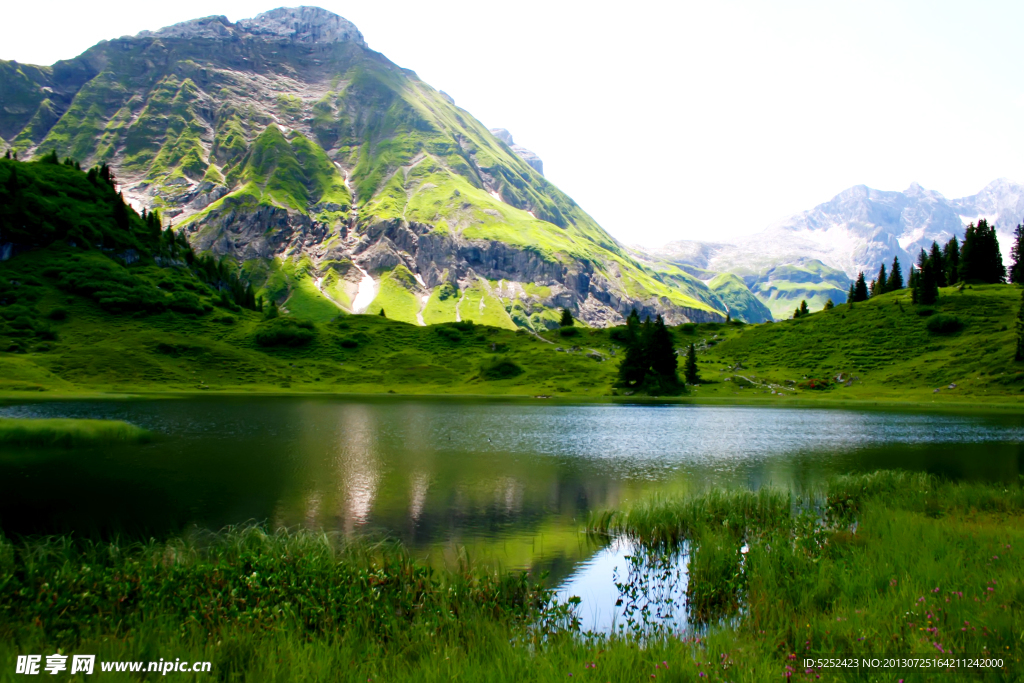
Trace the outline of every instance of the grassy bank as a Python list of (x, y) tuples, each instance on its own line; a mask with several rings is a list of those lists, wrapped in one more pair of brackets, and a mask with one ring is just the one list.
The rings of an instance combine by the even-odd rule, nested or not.
[[(567, 336), (557, 328), (541, 335), (465, 322), (420, 327), (375, 316), (344, 315), (324, 324), (292, 318), (267, 320), (259, 313), (224, 302), (188, 269), (140, 263), (127, 268), (103, 253), (57, 246), (24, 253), (0, 265), (0, 396), (206, 393), (471, 395), (544, 396), (591, 400), (636, 399), (614, 385), (624, 351), (621, 330), (576, 328)], [(670, 329), (676, 349), (696, 345), (701, 381), (681, 399), (712, 403), (783, 404), (787, 402), (858, 405), (872, 402), (953, 405), (984, 403), (1024, 406), (1024, 363), (1014, 361), (1014, 321), (1020, 301), (1019, 288), (1005, 284), (944, 289), (936, 307), (912, 306), (907, 292), (893, 292), (853, 306), (844, 305), (794, 320), (757, 325), (683, 324)], [(137, 304), (154, 291), (171, 302), (156, 309), (122, 310), (102, 296), (104, 283), (130, 288)], [(933, 332), (928, 321), (940, 315), (957, 317), (959, 329)], [(191, 309), (175, 304), (175, 295), (200, 302)]]
[(143, 443), (152, 439), (153, 435), (147, 430), (125, 422), (116, 420), (70, 419), (52, 418), (46, 419), (0, 418), (0, 445), (50, 447), (62, 447), (67, 448), (117, 442)]
[(712, 491), (680, 499), (656, 498), (628, 510), (593, 517), (590, 533), (626, 534), (643, 543), (647, 553), (669, 553), (681, 541), (690, 547), (688, 607), (698, 629), (684, 638), (657, 637), (642, 643), (631, 637), (579, 636), (569, 606), (554, 604), (551, 593), (526, 575), (462, 566), (437, 571), (410, 558), (400, 547), (347, 542), (310, 532), (269, 534), (255, 528), (161, 542), (94, 544), (65, 537), (8, 541), (0, 545), (0, 680), (12, 680), (14, 655), (27, 652), (96, 652), (101, 660), (155, 660), (162, 657), (212, 661), (217, 680), (410, 680), (427, 681), (584, 680), (767, 681), (785, 677), (800, 680), (934, 680), (955, 674), (931, 671), (804, 669), (803, 658), (839, 655), (986, 654), (1003, 658), (1004, 668), (971, 673), (978, 680), (1014, 680), (1019, 671), (1024, 591), (1024, 495), (1020, 486), (944, 482), (918, 475), (883, 472), (836, 479), (815, 500), (791, 501), (785, 493)]

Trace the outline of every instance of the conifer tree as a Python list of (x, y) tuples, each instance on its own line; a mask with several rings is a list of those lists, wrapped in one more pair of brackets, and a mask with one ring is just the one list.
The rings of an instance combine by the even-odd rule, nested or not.
[(662, 316), (658, 315), (650, 329), (650, 335), (648, 345), (648, 352), (650, 360), (650, 368), (664, 386), (671, 386), (678, 383), (677, 371), (678, 367), (678, 362), (671, 334), (664, 323)]
[(560, 325), (562, 327), (569, 327), (574, 326), (574, 320), (572, 315), (569, 309), (563, 307), (561, 312)]
[(381, 308), (380, 313), (379, 311), (379, 316), (382, 317), (386, 318), (386, 316), (384, 308)]
[(868, 289), (863, 272), (860, 272), (854, 286), (853, 294), (854, 293), (852, 301), (857, 302), (866, 301), (868, 298)]
[(809, 311), (806, 300), (802, 300), (799, 309), (799, 313), (801, 317), (809, 315)]
[(885, 264), (882, 263), (877, 277), (875, 281), (875, 287), (872, 296), (877, 296), (888, 292), (887, 287), (888, 277), (886, 271)]
[(913, 290), (916, 286), (916, 284), (919, 274), (918, 270), (912, 265), (911, 266), (908, 275), (907, 287), (911, 288)]
[(904, 289), (904, 283), (898, 256), (895, 256), (893, 261), (891, 270), (886, 285), (886, 291), (896, 291)]
[(937, 242), (933, 241), (928, 258), (932, 265), (935, 282), (938, 287), (944, 287), (948, 285), (946, 274), (946, 265), (943, 256), (942, 251)]
[(1006, 272), (1002, 260), (994, 227), (989, 226), (986, 219), (980, 219), (977, 225), (970, 224), (966, 230), (963, 244), (960, 251), (959, 280), (963, 282), (998, 283), (1005, 281)]
[(1011, 249), (1011, 255), (1012, 263), (1009, 272), (1009, 279), (1011, 283), (1018, 284), (1024, 283), (1024, 224), (1018, 224), (1015, 229), (1014, 234), (1014, 243)]
[(648, 364), (646, 360), (646, 353), (644, 348), (639, 317), (634, 308), (626, 322), (626, 354), (619, 366), (618, 375), (618, 385), (626, 387), (634, 387), (642, 383), (646, 375)]
[(831, 310), (833, 309), (835, 305), (830, 297), (826, 302), (824, 306), (823, 310)]
[(855, 283), (851, 282), (847, 296), (847, 303), (853, 303), (854, 298), (855, 294)]
[(959, 242), (955, 235), (943, 246), (943, 255), (946, 266), (946, 282), (951, 285), (959, 281), (959, 274), (960, 252)]
[(699, 370), (697, 364), (695, 346), (692, 342), (688, 348), (686, 357), (684, 374), (686, 383), (691, 385), (700, 383), (701, 379), (699, 375)]

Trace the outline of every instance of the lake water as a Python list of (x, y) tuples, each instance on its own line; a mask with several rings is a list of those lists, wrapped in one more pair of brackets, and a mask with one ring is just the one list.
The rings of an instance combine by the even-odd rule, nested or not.
[(606, 591), (607, 581), (587, 578), (625, 572), (628, 548), (598, 548), (579, 531), (591, 510), (622, 506), (652, 491), (681, 492), (716, 484), (755, 488), (769, 484), (801, 491), (836, 473), (891, 468), (926, 471), (951, 477), (1015, 481), (1024, 470), (1024, 417), (671, 405), (573, 405), (507, 401), (271, 399), (204, 398), (187, 400), (51, 402), (0, 406), (2, 416), (111, 418), (129, 421), (161, 435), (152, 444), (46, 451), (0, 447), (0, 526), (8, 535), (73, 531), (83, 534), (129, 533), (160, 536), (196, 525), (213, 529), (254, 520), (273, 526), (323, 528), (353, 535), (390, 536), (437, 561), (451, 561), (463, 550), (478, 560), (549, 573), (565, 587)]

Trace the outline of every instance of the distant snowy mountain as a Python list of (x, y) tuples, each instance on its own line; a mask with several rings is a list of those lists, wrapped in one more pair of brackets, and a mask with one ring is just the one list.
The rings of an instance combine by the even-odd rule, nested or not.
[(1009, 264), (1014, 226), (1024, 220), (1024, 186), (1006, 179), (995, 180), (975, 195), (952, 200), (915, 183), (902, 192), (876, 190), (863, 185), (851, 187), (825, 203), (782, 220), (760, 232), (729, 244), (686, 241), (673, 242), (645, 252), (685, 267), (711, 273), (732, 273), (740, 276), (755, 295), (771, 309), (776, 318), (787, 314), (805, 297), (812, 308), (820, 308), (829, 297), (837, 303), (845, 299), (846, 285), (862, 270), (870, 280), (884, 262), (888, 267), (897, 255), (906, 274), (922, 248), (927, 250), (935, 240), (943, 245), (954, 235), (962, 239), (966, 225), (984, 218), (995, 225), (1005, 263)]

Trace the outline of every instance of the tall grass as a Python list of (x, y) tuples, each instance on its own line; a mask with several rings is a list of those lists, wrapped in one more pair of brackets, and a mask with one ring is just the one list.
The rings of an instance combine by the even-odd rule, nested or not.
[[(833, 479), (810, 505), (796, 505), (784, 492), (709, 492), (688, 498), (653, 500), (604, 519), (615, 532), (654, 539), (654, 552), (666, 552), (667, 539), (686, 539), (690, 552), (688, 602), (693, 621), (703, 623), (687, 634), (580, 636), (568, 608), (554, 604), (549, 591), (524, 575), (463, 566), (450, 570), (429, 569), (396, 545), (351, 543), (323, 534), (242, 529), (157, 543), (91, 543), (64, 537), (0, 543), (0, 681), (13, 680), (15, 654), (64, 652), (95, 653), (103, 660), (189, 659), (214, 662), (214, 680), (491, 681), (594, 681), (955, 680), (1018, 681), (1024, 617), (1024, 497), (1020, 484), (952, 483), (921, 475), (886, 472)], [(1003, 668), (971, 671), (923, 669), (837, 670), (803, 666), (804, 657), (983, 654), (1004, 660)]]
[(141, 443), (153, 439), (153, 434), (147, 430), (122, 421), (108, 420), (54, 418), (50, 419), (18, 418), (0, 418), (0, 445), (52, 447), (73, 447), (115, 442), (126, 442)]

